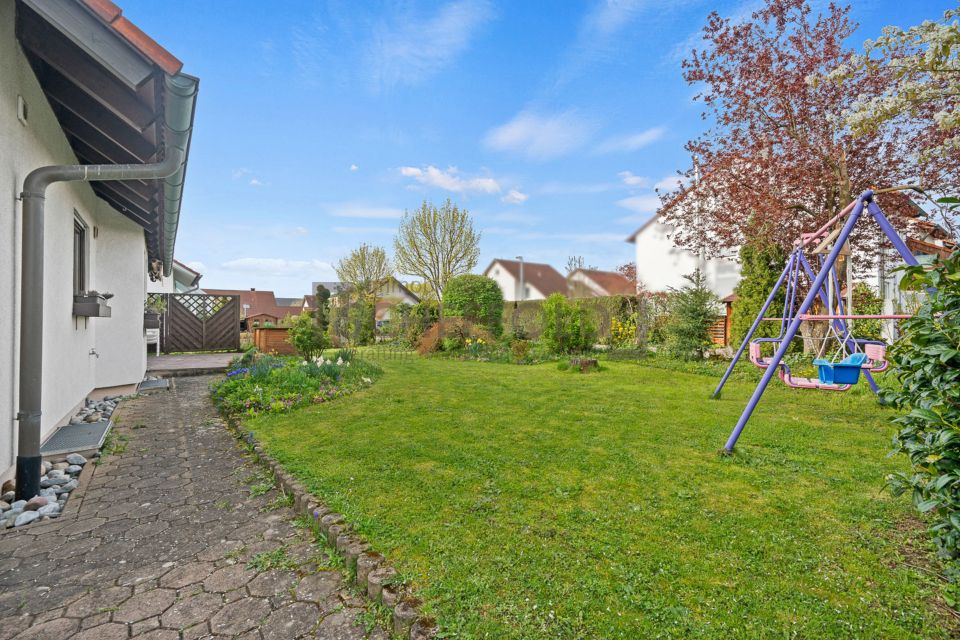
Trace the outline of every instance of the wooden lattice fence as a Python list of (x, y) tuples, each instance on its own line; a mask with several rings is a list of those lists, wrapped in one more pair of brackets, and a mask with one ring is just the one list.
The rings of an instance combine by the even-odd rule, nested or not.
[(150, 302), (162, 301), (161, 305), (164, 310), (161, 314), (160, 333), (160, 348), (163, 353), (207, 351), (237, 351), (240, 347), (240, 296), (199, 294), (149, 294)]

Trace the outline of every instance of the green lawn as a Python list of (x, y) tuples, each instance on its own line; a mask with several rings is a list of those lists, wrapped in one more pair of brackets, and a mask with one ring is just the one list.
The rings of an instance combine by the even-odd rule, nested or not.
[(754, 385), (733, 381), (719, 401), (706, 400), (717, 378), (613, 362), (604, 371), (585, 375), (558, 371), (555, 365), (521, 366), (413, 358), (383, 363), (385, 374), (376, 385), (349, 398), (284, 415), (255, 418), (247, 423), (273, 454), (349, 521), (411, 581), (444, 631), (457, 638), (938, 638), (950, 635), (943, 615), (934, 608), (936, 585), (931, 574), (904, 565), (899, 552), (908, 540), (924, 539), (916, 526), (905, 526), (911, 507), (881, 491), (884, 474), (904, 466), (902, 460), (887, 458), (892, 430), (887, 413), (859, 389), (846, 394), (789, 390), (772, 384), (731, 459), (717, 455)]

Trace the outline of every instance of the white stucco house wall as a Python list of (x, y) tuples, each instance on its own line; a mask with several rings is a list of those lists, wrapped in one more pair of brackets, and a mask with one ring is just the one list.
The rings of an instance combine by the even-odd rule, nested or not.
[(635, 250), (638, 282), (651, 292), (661, 292), (673, 288), (679, 288), (688, 283), (683, 276), (692, 273), (699, 267), (706, 277), (708, 287), (721, 299), (731, 294), (740, 279), (740, 268), (734, 251), (725, 257), (705, 259), (686, 250), (676, 247), (671, 238), (673, 228), (661, 222), (656, 215), (634, 232), (627, 240), (635, 245)]
[[(137, 384), (145, 376), (146, 360), (143, 314), (151, 264), (164, 266), (164, 247), (172, 251), (172, 237), (161, 239), (163, 220), (175, 230), (177, 221), (161, 211), (146, 219), (136, 219), (129, 208), (122, 214), (118, 204), (133, 192), (122, 184), (78, 182), (57, 182), (46, 188), (44, 209), (41, 437), (42, 442), (71, 417), (89, 395), (102, 395)], [(131, 69), (147, 73), (151, 81), (162, 82), (165, 72), (111, 27), (109, 19), (80, 0), (60, 0), (56, 2), (0, 0), (0, 301), (0, 447), (0, 481), (13, 476), (17, 454), (19, 395), (23, 205), (18, 198), (26, 176), (36, 168), (52, 165), (91, 164), (92, 157), (81, 157), (82, 141), (69, 132), (84, 130), (79, 121), (88, 116), (105, 129), (113, 96), (91, 94), (82, 76), (72, 77), (68, 66), (51, 70), (44, 66), (81, 60), (86, 46), (111, 48), (97, 64), (130, 55)], [(110, 292), (110, 317), (79, 316), (74, 305), (78, 285), (82, 291)], [(76, 94), (84, 104), (95, 98), (103, 112), (86, 112), (68, 97)], [(65, 23), (56, 21), (65, 15), (72, 15), (83, 28), (71, 33)], [(148, 144), (131, 136), (127, 141), (138, 153), (147, 152)], [(82, 95), (71, 93), (74, 82), (83, 86)], [(54, 80), (58, 84), (60, 103), (53, 100)], [(97, 155), (97, 162), (107, 164), (111, 158)], [(124, 162), (133, 162), (127, 155), (119, 155)]]
[(503, 293), (504, 300), (508, 302), (522, 300), (541, 300), (554, 293), (568, 294), (567, 279), (551, 266), (547, 264), (505, 259), (494, 259), (487, 268), (483, 271), (483, 275), (492, 279), (497, 283)]

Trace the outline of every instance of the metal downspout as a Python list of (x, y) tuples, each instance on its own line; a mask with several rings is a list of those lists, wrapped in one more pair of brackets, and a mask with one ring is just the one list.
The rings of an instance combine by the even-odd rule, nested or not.
[(41, 435), (44, 259), (44, 209), (46, 188), (55, 182), (148, 179), (165, 178), (177, 172), (184, 163), (185, 151), (177, 146), (167, 145), (163, 162), (148, 164), (95, 165), (65, 165), (41, 167), (32, 171), (25, 179), (21, 196), (23, 204), (19, 374), (18, 449), (16, 464), (16, 499), (29, 499), (39, 494), (41, 471)]

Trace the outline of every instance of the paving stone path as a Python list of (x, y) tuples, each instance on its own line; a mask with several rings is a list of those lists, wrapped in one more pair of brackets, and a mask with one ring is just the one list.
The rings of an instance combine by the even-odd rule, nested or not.
[(367, 633), (365, 602), (350, 590), (335, 563), (295, 522), (295, 514), (274, 488), (262, 495), (252, 495), (268, 489), (266, 473), (243, 453), (222, 425), (208, 398), (209, 377), (177, 378), (170, 389), (123, 402), (113, 440), (117, 450), (104, 456), (85, 488), (71, 497), (66, 513), (58, 519), (0, 533), (0, 640), (38, 638), (187, 640), (198, 638), (384, 640), (388, 637), (379, 627)]

